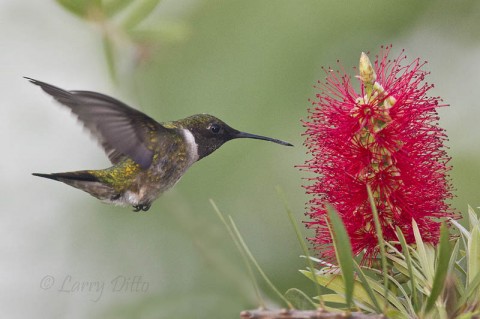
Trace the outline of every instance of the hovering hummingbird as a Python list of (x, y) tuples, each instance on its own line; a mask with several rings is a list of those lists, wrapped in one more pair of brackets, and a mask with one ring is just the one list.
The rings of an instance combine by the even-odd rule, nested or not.
[(175, 121), (160, 123), (141, 112), (111, 97), (91, 91), (67, 91), (49, 84), (26, 77), (32, 83), (39, 86), (56, 100), (70, 109), (99, 142), (114, 166), (100, 170), (87, 170), (49, 174), (33, 173), (33, 175), (59, 181), (82, 190), (107, 203), (119, 205), (132, 205), (135, 211), (147, 211), (154, 200), (175, 184), (192, 164), (209, 155), (230, 139), (247, 138), (269, 141), (286, 146), (294, 145), (280, 140), (238, 131), (212, 115), (198, 114)]

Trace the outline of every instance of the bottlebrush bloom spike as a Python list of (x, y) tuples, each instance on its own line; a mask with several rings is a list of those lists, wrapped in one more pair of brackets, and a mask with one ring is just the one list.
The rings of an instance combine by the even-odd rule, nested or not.
[(372, 65), (366, 54), (362, 53), (359, 68), (359, 93), (353, 88), (350, 77), (343, 71), (325, 70), (327, 80), (316, 87), (320, 92), (309, 110), (309, 117), (304, 123), (307, 138), (305, 144), (312, 157), (301, 167), (314, 173), (315, 177), (308, 179), (312, 184), (305, 186), (307, 193), (314, 195), (308, 204), (310, 221), (306, 222), (307, 226), (316, 229), (316, 236), (311, 240), (324, 257), (333, 257), (334, 253), (327, 224), (325, 202), (333, 205), (340, 214), (350, 237), (354, 255), (364, 253), (364, 259), (372, 259), (377, 253), (377, 241), (373, 217), (368, 199), (367, 184), (372, 188), (385, 240), (396, 240), (396, 226), (402, 230), (408, 243), (413, 243), (412, 218), (417, 222), (424, 242), (436, 244), (439, 238), (440, 220), (445, 217), (455, 215), (445, 200), (452, 198), (451, 184), (448, 175), (450, 158), (447, 154), (444, 143), (447, 139), (445, 132), (438, 124), (437, 108), (446, 106), (439, 97), (428, 97), (427, 92), (434, 86), (423, 81), (429, 73), (422, 69), (426, 63), (416, 59), (406, 65), (406, 55), (402, 52), (394, 61), (387, 59), (391, 46), (384, 48)]

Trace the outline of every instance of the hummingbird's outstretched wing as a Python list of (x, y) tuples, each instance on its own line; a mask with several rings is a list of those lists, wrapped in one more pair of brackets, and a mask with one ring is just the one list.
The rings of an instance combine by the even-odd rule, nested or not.
[(84, 125), (99, 141), (113, 164), (116, 164), (126, 156), (138, 163), (143, 168), (147, 168), (151, 165), (153, 158), (153, 151), (149, 146), (151, 137), (160, 131), (167, 129), (157, 122), (143, 113), (113, 98), (99, 93), (87, 91), (67, 91), (49, 84), (26, 77), (32, 83), (39, 86), (56, 100), (70, 109)]

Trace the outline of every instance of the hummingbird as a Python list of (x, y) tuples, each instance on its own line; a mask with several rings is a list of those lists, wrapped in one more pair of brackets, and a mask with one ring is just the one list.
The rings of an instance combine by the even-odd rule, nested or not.
[(32, 175), (59, 181), (84, 191), (106, 203), (123, 206), (131, 205), (136, 212), (149, 210), (153, 201), (176, 184), (192, 164), (204, 158), (232, 139), (246, 138), (263, 140), (287, 146), (294, 145), (280, 140), (239, 131), (231, 127), (219, 119), (209, 114), (197, 114), (176, 121), (160, 122), (114, 98), (100, 93), (89, 91), (68, 91), (34, 79), (26, 78), (69, 109), (90, 133), (98, 140), (112, 164), (109, 168), (97, 170), (85, 170), (49, 174), (35, 173)]

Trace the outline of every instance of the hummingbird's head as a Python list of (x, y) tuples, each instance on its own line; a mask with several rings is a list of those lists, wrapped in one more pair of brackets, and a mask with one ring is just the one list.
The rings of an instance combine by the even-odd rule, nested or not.
[(226, 142), (233, 139), (240, 138), (247, 138), (264, 140), (287, 146), (293, 146), (292, 144), (276, 139), (243, 132), (237, 130), (231, 127), (219, 119), (211, 115), (205, 114), (197, 114), (178, 121), (181, 127), (190, 131), (195, 139), (195, 143), (197, 144), (198, 155), (200, 159), (207, 156), (213, 152)]

